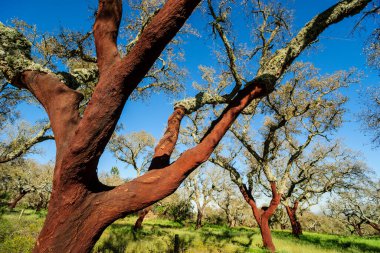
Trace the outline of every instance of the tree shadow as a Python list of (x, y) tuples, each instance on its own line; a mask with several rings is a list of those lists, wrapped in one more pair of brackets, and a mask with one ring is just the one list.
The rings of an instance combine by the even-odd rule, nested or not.
[[(304, 234), (297, 238), (292, 235), (291, 232), (285, 231), (273, 231), (273, 233), (276, 237), (281, 238), (288, 240), (292, 240), (294, 242), (299, 243), (310, 244), (328, 249), (335, 249), (337, 248), (345, 250), (345, 252), (351, 252), (350, 247), (352, 250), (352, 252), (357, 252), (357, 248), (361, 252), (380, 252), (380, 245), (373, 245), (360, 241), (356, 241), (352, 238), (345, 236), (341, 236), (337, 235), (335, 236), (331, 235), (315, 234)], [(378, 238), (380, 241), (380, 237), (375, 237)]]

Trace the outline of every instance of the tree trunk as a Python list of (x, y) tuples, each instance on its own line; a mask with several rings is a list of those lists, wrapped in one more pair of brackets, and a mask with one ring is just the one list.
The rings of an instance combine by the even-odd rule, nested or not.
[(71, 189), (73, 194), (77, 193), (79, 195), (68, 199), (68, 196), (57, 197), (52, 197), (48, 209), (48, 214), (33, 251), (34, 253), (45, 252), (66, 252), (85, 253), (90, 252), (96, 242), (99, 238), (105, 228), (111, 223), (108, 219), (109, 217), (103, 215), (101, 210), (96, 204), (97, 193), (90, 193), (82, 194), (83, 191), (76, 189)]
[(264, 217), (266, 216), (262, 215), (260, 225), (259, 225), (263, 243), (263, 247), (267, 249), (272, 252), (275, 252), (275, 246), (273, 242), (269, 225), (269, 217)]
[(203, 215), (202, 211), (198, 209), (197, 215), (196, 226), (195, 228), (198, 229), (202, 227), (202, 221)]
[(357, 234), (361, 237), (363, 236), (363, 234), (362, 229), (360, 224), (359, 224), (355, 226), (355, 230)]
[(373, 228), (379, 233), (380, 233), (380, 225), (372, 222), (367, 223)]
[[(167, 45), (180, 29), (200, 1), (196, 0), (168, 0), (145, 28), (140, 37), (129, 53), (122, 58), (118, 52), (117, 42), (118, 32), (122, 14), (122, 0), (100, 0), (93, 31), (99, 74), (99, 80), (82, 117), (78, 108), (84, 96), (65, 85), (55, 74), (30, 69), (22, 64), (30, 65), (30, 59), (25, 57), (19, 61), (21, 65), (11, 63), (10, 68), (17, 65), (17, 73), (13, 74), (6, 67), (5, 75), (9, 82), (18, 87), (27, 89), (38, 99), (48, 114), (56, 142), (56, 166), (54, 171), (53, 190), (45, 222), (33, 252), (65, 252), (84, 253), (89, 252), (105, 228), (118, 219), (147, 207), (173, 193), (190, 173), (207, 160), (219, 142), (242, 111), (255, 99), (270, 94), (274, 89), (274, 85), (293, 61), (307, 46), (317, 39), (318, 35), (329, 26), (340, 21), (347, 16), (356, 14), (366, 6), (369, 1), (342, 1), (331, 7), (314, 18), (282, 49), (277, 50), (264, 67), (260, 68), (257, 77), (246, 84), (228, 104), (222, 113), (211, 125), (198, 145), (184, 152), (175, 162), (166, 165), (170, 152), (158, 157), (165, 158), (163, 164), (139, 177), (115, 188), (102, 186), (98, 181), (96, 175), (99, 159), (114, 131), (125, 104), (131, 94), (142, 80)], [(268, 220), (279, 203), (279, 198), (274, 193), (270, 208), (261, 216), (260, 225), (265, 246), (274, 252), (274, 246), (271, 242)], [(17, 56), (24, 57), (19, 52)]]
[(133, 230), (136, 231), (141, 229), (142, 228), (142, 224), (146, 215), (148, 214), (151, 209), (151, 207), (147, 207), (149, 208), (146, 208), (138, 212), (138, 218), (135, 223)]
[(272, 252), (275, 252), (275, 246), (273, 242), (269, 225), (269, 219), (274, 213), (280, 203), (281, 197), (281, 193), (278, 193), (275, 180), (270, 182), (272, 194), (272, 199), (270, 203), (269, 207), (264, 206), (260, 209), (258, 208), (254, 199), (252, 195), (245, 185), (239, 185), (239, 189), (243, 195), (243, 196), (246, 201), (251, 207), (255, 219), (260, 229), (261, 234), (263, 242), (263, 247), (267, 249)]
[(227, 222), (229, 227), (233, 227), (233, 217), (232, 219), (231, 215), (227, 214)]
[(12, 201), (8, 204), (8, 206), (11, 212), (14, 208), (15, 208), (19, 201), (28, 193), (30, 192), (28, 191), (23, 191), (21, 192), (20, 192), (18, 196)]
[(293, 207), (293, 208), (285, 205), (287, 213), (289, 217), (292, 229), (292, 233), (295, 237), (299, 238), (300, 235), (302, 235), (302, 228), (300, 223), (297, 217), (296, 213), (298, 205), (298, 202), (296, 202)]

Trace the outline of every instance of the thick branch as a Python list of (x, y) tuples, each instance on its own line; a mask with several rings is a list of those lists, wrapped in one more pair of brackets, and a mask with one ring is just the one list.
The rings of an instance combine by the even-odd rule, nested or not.
[(23, 145), (18, 146), (18, 148), (13, 150), (9, 153), (2, 156), (0, 156), (0, 163), (5, 163), (15, 159), (26, 153), (29, 150), (36, 144), (42, 142), (46, 140), (50, 140), (54, 139), (54, 137), (49, 135), (45, 135), (46, 133), (50, 128), (50, 123), (48, 123), (33, 137), (29, 139), (24, 143), (21, 144)]
[(97, 61), (100, 74), (102, 74), (109, 68), (118, 60), (120, 60), (120, 58), (116, 43), (122, 14), (122, 0), (99, 0), (98, 10), (95, 23), (93, 29), (94, 34), (97, 57)]
[(258, 75), (265, 73), (270, 74), (278, 78), (282, 75), (287, 68), (302, 51), (318, 38), (317, 37), (328, 27), (340, 21), (345, 18), (356, 14), (366, 7), (366, 5), (372, 0), (344, 0), (346, 1), (341, 1), (316, 16), (304, 26), (294, 38), (288, 43), (286, 47), (276, 51), (274, 54), (259, 71)]
[[(272, 91), (265, 88), (274, 86), (268, 83), (272, 78), (264, 76), (258, 78), (251, 82), (242, 90), (237, 95), (226, 108), (217, 120), (215, 120), (202, 140), (197, 146), (184, 152), (175, 162), (163, 169), (157, 170), (152, 170), (140, 177), (114, 189), (104, 195), (103, 201), (108, 202), (104, 204), (110, 208), (109, 212), (122, 216), (127, 214), (144, 208), (167, 196), (175, 191), (186, 177), (190, 173), (200, 165), (207, 160), (221, 139), (225, 134), (236, 118), (253, 99), (261, 97)], [(144, 197), (144, 202), (140, 202), (142, 194)], [(150, 196), (145, 196), (148, 191)]]
[(268, 218), (274, 213), (276, 209), (280, 202), (281, 198), (281, 193), (278, 193), (275, 180), (270, 182), (270, 183), (272, 194), (272, 199), (269, 206), (265, 211), (265, 212), (262, 214)]
[(57, 148), (57, 155), (60, 156), (61, 147), (63, 147), (70, 138), (73, 131), (79, 121), (79, 116), (78, 107), (82, 98), (81, 94), (69, 88), (63, 83), (62, 83), (57, 75), (53, 74), (50, 70), (46, 69), (32, 61), (31, 56), (31, 43), (20, 33), (15, 29), (7, 27), (0, 23), (0, 35), (2, 42), (0, 45), (0, 70), (11, 84), (21, 88), (27, 89), (36, 97), (46, 110), (49, 116), (51, 124), (55, 137)]
[(109, 70), (107, 76), (101, 76), (90, 102), (85, 111), (71, 148), (70, 155), (70, 162), (64, 165), (73, 168), (77, 172), (71, 173), (70, 177), (75, 181), (77, 177), (75, 174), (87, 168), (87, 164), (97, 162), (112, 134), (127, 99), (143, 78), (166, 46), (178, 32), (199, 2), (200, 0), (193, 1), (189, 0), (169, 0), (159, 12), (146, 27), (138, 41), (128, 54), (119, 62), (113, 65)]
[(170, 162), (170, 157), (174, 149), (177, 142), (180, 128), (181, 121), (185, 114), (185, 111), (183, 107), (178, 107), (180, 108), (176, 108), (172, 115), (170, 116), (167, 124), (167, 128), (164, 135), (159, 142), (155, 148), (155, 151), (149, 170), (162, 168), (168, 166)]

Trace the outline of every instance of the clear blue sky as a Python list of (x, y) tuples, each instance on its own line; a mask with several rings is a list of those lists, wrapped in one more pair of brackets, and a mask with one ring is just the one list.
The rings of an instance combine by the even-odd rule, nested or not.
[[(362, 47), (367, 37), (368, 31), (363, 31), (352, 36), (350, 33), (355, 19), (351, 18), (333, 26), (322, 34), (317, 49), (302, 55), (298, 60), (310, 61), (324, 73), (331, 73), (337, 70), (355, 67), (364, 71), (365, 75), (361, 84), (344, 91), (350, 98), (348, 105), (349, 112), (346, 117), (347, 121), (334, 137), (342, 139), (347, 146), (362, 153), (367, 164), (380, 175), (380, 149), (372, 149), (369, 138), (361, 132), (360, 125), (354, 115), (361, 110), (360, 101), (367, 98), (360, 98), (358, 91), (368, 86), (380, 85), (378, 73), (366, 67)], [(40, 31), (58, 32), (61, 27), (77, 30), (89, 30), (92, 25), (92, 16), (97, 5), (97, 1), (91, 0), (78, 1), (70, 0), (63, 1), (51, 0), (37, 0), (33, 1), (19, 0), (17, 1), (2, 1), (0, 12), (0, 22), (7, 23), (13, 18), (19, 18), (30, 24), (36, 24)], [(132, 131), (145, 130), (153, 134), (156, 138), (160, 138), (165, 126), (166, 121), (172, 110), (173, 99), (169, 99), (163, 95), (158, 94), (145, 102), (128, 102), (120, 120), (126, 128), (126, 131)], [(186, 60), (184, 64), (189, 71), (189, 76), (186, 83), (187, 88), (186, 93), (180, 96), (191, 95), (195, 92), (191, 89), (191, 84), (194, 80), (201, 81), (197, 65), (213, 65), (212, 49), (213, 45), (210, 41), (208, 35), (203, 35), (201, 39), (189, 38), (184, 47), (186, 54)], [(311, 0), (307, 1), (296, 0), (288, 3), (294, 10), (294, 31), (298, 31), (306, 22), (316, 14), (337, 2), (328, 0), (322, 1)], [(51, 140), (38, 146), (45, 151), (42, 156), (34, 156), (42, 162), (54, 160), (55, 148), (54, 144)], [(23, 117), (31, 121), (45, 117), (43, 111), (24, 105), (20, 107)], [(99, 170), (109, 170), (112, 166), (125, 167), (107, 152), (102, 156), (99, 166)], [(206, 25), (198, 10), (188, 21), (202, 32)], [(244, 34), (245, 30), (241, 30), (238, 34)], [(122, 170), (124, 176), (126, 172)]]

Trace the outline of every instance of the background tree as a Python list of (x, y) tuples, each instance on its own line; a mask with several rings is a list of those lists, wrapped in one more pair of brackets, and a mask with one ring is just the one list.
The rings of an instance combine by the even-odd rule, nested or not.
[(372, 88), (368, 88), (366, 95), (368, 99), (364, 101), (365, 108), (363, 112), (361, 112), (360, 116), (363, 123), (364, 130), (372, 137), (372, 142), (375, 147), (379, 147), (380, 143), (380, 93), (379, 88), (376, 86)]
[(238, 190), (229, 177), (225, 172), (219, 172), (221, 176), (215, 184), (214, 191), (212, 196), (214, 201), (217, 205), (223, 212), (226, 218), (227, 224), (230, 228), (241, 224), (243, 219), (244, 214), (244, 210), (246, 210), (244, 203), (241, 202), (241, 198), (239, 196)]
[[(66, 72), (55, 71), (51, 66), (42, 65), (31, 58), (31, 42), (17, 30), (0, 24), (0, 69), (8, 82), (15, 86), (29, 90), (34, 95), (47, 111), (55, 138), (57, 150), (52, 192), (45, 224), (36, 243), (35, 252), (62, 251), (89, 252), (104, 229), (115, 220), (128, 214), (142, 209), (173, 193), (190, 172), (206, 161), (236, 118), (254, 99), (262, 97), (273, 91), (276, 82), (301, 52), (312, 43), (327, 27), (361, 11), (371, 1), (367, 0), (341, 1), (311, 19), (284, 47), (279, 46), (259, 68), (254, 78), (245, 79), (244, 86), (235, 86), (225, 109), (212, 124), (198, 145), (185, 151), (176, 161), (170, 163), (170, 157), (177, 140), (179, 125), (184, 114), (193, 111), (196, 106), (188, 100), (177, 104), (168, 126), (168, 130), (155, 150), (149, 172), (118, 187), (105, 186), (99, 180), (97, 174), (98, 161), (112, 135), (125, 103), (143, 80), (166, 46), (173, 39), (200, 1), (178, 0), (168, 0), (145, 26), (136, 42), (125, 56), (118, 51), (117, 40), (122, 13), (122, 2), (114, 0), (99, 1), (93, 31), (98, 77), (88, 103), (79, 89), (74, 90), (84, 83), (81, 74), (92, 72), (85, 68), (78, 71), (65, 67)], [(78, 50), (77, 59), (83, 59), (79, 45), (75, 45)], [(166, 146), (161, 145), (167, 140)], [(44, 54), (38, 57), (44, 59)], [(80, 238), (80, 243), (75, 240)]]
[(212, 200), (212, 193), (215, 187), (213, 181), (217, 180), (218, 176), (212, 173), (212, 174), (208, 173), (204, 167), (197, 170), (199, 171), (194, 172), (185, 180), (184, 185), (186, 189), (187, 193), (190, 197), (190, 198), (195, 204), (197, 215), (196, 220), (196, 224), (195, 228), (198, 229), (202, 227), (202, 221), (205, 214), (205, 210), (208, 205)]
[(113, 186), (117, 186), (122, 184), (127, 180), (122, 179), (120, 176), (120, 172), (118, 168), (116, 167), (112, 167), (110, 173), (106, 173), (104, 172), (99, 174), (99, 180), (106, 185)]
[[(116, 134), (112, 137), (109, 144), (109, 148), (116, 158), (121, 161), (127, 164), (127, 167), (132, 167), (132, 169), (136, 171), (136, 176), (139, 177), (143, 173), (147, 171), (150, 164), (150, 160), (153, 153), (153, 147), (155, 142), (154, 137), (144, 131), (123, 135)], [(135, 223), (134, 230), (141, 229), (143, 220), (150, 210), (149, 208), (138, 212), (138, 218)]]
[(336, 198), (333, 198), (329, 201), (328, 206), (327, 214), (332, 217), (338, 218), (346, 223), (348, 227), (350, 227), (351, 233), (356, 233), (361, 236), (363, 236), (362, 227), (365, 224), (369, 225), (379, 233), (380, 233), (380, 197), (379, 182), (372, 181), (369, 178), (365, 181), (360, 182), (360, 187), (352, 188), (347, 188), (339, 192)]
[[(259, 113), (240, 119), (230, 130), (234, 139), (238, 142), (237, 146), (225, 151), (229, 156), (223, 155), (223, 151), (212, 156), (211, 161), (230, 172), (232, 181), (238, 186), (244, 198), (251, 207), (255, 218), (261, 230), (264, 244), (269, 249), (274, 250), (274, 246), (270, 235), (269, 220), (287, 191), (292, 192), (290, 180), (297, 172), (297, 162), (313, 143), (327, 139), (327, 135), (341, 125), (344, 111), (343, 106), (348, 99), (341, 95), (339, 90), (354, 81), (351, 76), (352, 72), (340, 72), (322, 77), (318, 76), (318, 71), (309, 64), (296, 63), (289, 71), (289, 79), (277, 90), (258, 103), (256, 109)], [(272, 199), (269, 205), (258, 208), (255, 199), (252, 195), (252, 191), (258, 191), (258, 187), (254, 184), (259, 184), (263, 187), (262, 191)], [(252, 126), (257, 126), (257, 122), (264, 117), (263, 125), (258, 133), (252, 131)], [(244, 156), (238, 155), (243, 152), (236, 151), (240, 145), (243, 149)]]
[(109, 147), (110, 150), (117, 159), (127, 164), (127, 168), (130, 167), (136, 171), (136, 176), (138, 177), (142, 175), (142, 173), (146, 172), (149, 166), (150, 158), (152, 156), (154, 143), (155, 141), (153, 136), (144, 131), (136, 132), (130, 134), (120, 135), (117, 134), (110, 140)]
[(313, 147), (309, 154), (305, 154), (297, 160), (290, 176), (287, 190), (282, 198), (282, 202), (285, 207), (291, 223), (293, 235), (298, 237), (302, 232), (301, 224), (297, 217), (297, 213), (299, 205), (306, 204), (306, 208), (320, 202), (321, 197), (327, 193), (336, 192), (347, 188), (352, 189), (356, 187), (355, 182), (364, 178), (367, 171), (366, 166), (358, 161), (358, 156), (350, 150), (343, 148), (337, 143), (332, 143), (325, 146), (320, 144)]
[(35, 209), (41, 209), (46, 203), (45, 196), (50, 194), (52, 186), (51, 183), (53, 171), (51, 165), (42, 165), (30, 160), (15, 160), (11, 163), (3, 164), (0, 165), (1, 174), (1, 195), (5, 197), (1, 202), (8, 205), (11, 210), (15, 208), (18, 203), (28, 195), (32, 195), (34, 199), (39, 198), (40, 201), (36, 203), (32, 203), (32, 197), (27, 201), (28, 205), (37, 207)]
[(19, 120), (19, 113), (16, 107), (22, 102), (34, 103), (32, 96), (25, 91), (15, 88), (0, 77), (0, 130), (2, 134), (0, 138), (0, 163), (5, 163), (18, 158), (27, 153), (33, 153), (33, 146), (41, 142), (54, 139), (54, 138), (49, 132), (50, 128), (50, 124), (43, 122), (37, 123), (34, 127), (24, 122)]

